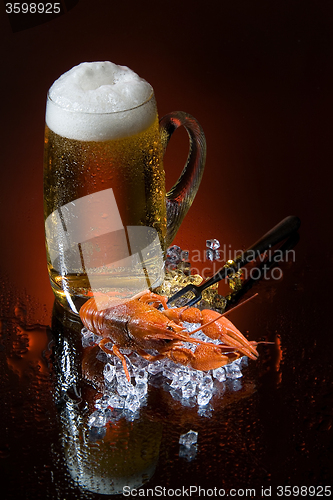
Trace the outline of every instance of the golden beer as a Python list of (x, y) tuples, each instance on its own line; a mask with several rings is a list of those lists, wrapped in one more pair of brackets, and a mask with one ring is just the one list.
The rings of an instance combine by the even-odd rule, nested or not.
[[(83, 301), (93, 294), (114, 292), (130, 296), (162, 279), (164, 245), (166, 232), (165, 177), (163, 167), (163, 149), (161, 143), (156, 105), (153, 94), (146, 102), (132, 110), (100, 114), (100, 118), (104, 119), (103, 134), (117, 137), (99, 141), (65, 137), (51, 129), (53, 118), (46, 120), (44, 167), (44, 211), (48, 267), (51, 284), (56, 297), (63, 305), (77, 311)], [(89, 120), (100, 113), (70, 112), (70, 119), (75, 113), (77, 121), (83, 123), (84, 130), (72, 133), (84, 138), (95, 133), (89, 130)], [(118, 131), (119, 127), (114, 125), (115, 117), (122, 124), (127, 121), (131, 124), (128, 130)], [(149, 113), (138, 112), (138, 107), (149, 107)], [(47, 102), (51, 110), (57, 105)], [(66, 111), (60, 111), (66, 119)]]

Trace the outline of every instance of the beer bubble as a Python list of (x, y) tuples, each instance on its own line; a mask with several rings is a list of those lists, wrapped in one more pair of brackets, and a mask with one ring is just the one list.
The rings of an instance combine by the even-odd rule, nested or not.
[[(147, 129), (152, 123), (156, 115), (156, 106), (152, 86), (126, 66), (120, 66), (107, 61), (97, 62), (81, 63), (62, 75), (50, 88), (46, 111), (46, 123), (51, 130), (61, 136), (84, 141), (100, 141), (123, 138)], [(149, 100), (150, 106), (140, 106)]]

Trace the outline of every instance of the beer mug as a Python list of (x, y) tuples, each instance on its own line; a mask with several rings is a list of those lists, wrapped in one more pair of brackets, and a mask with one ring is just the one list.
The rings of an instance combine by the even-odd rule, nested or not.
[[(51, 285), (57, 300), (65, 307), (76, 313), (84, 301), (96, 294), (107, 293), (122, 297), (129, 297), (147, 288), (154, 288), (163, 282), (165, 253), (173, 239), (197, 192), (204, 169), (206, 150), (205, 138), (201, 127), (194, 118), (183, 112), (175, 112), (167, 115), (159, 122), (153, 88), (128, 68), (108, 62), (83, 63), (61, 76), (50, 88), (47, 99), (46, 115), (44, 166), (44, 214), (48, 268)], [(170, 191), (166, 194), (163, 156), (171, 135), (180, 126), (184, 126), (188, 133), (190, 144), (187, 162), (179, 179)]]

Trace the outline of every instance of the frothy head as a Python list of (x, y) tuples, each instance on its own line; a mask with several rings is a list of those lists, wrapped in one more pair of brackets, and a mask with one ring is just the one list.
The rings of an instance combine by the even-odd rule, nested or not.
[(50, 129), (62, 136), (80, 140), (104, 140), (125, 137), (141, 131), (148, 127), (156, 117), (156, 107), (152, 87), (129, 68), (107, 62), (100, 62), (82, 63), (62, 75), (59, 79), (54, 82), (49, 91), (46, 112), (46, 123)]

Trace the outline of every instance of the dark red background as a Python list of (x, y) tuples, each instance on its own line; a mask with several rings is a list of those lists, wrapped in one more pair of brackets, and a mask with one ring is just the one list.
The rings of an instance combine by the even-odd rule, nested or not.
[[(48, 88), (59, 75), (82, 61), (108, 60), (129, 66), (154, 86), (161, 117), (172, 110), (184, 110), (196, 117), (205, 129), (208, 150), (206, 169), (201, 189), (175, 241), (184, 248), (204, 250), (206, 238), (215, 237), (235, 250), (247, 246), (286, 215), (295, 214), (302, 219), (302, 245), (307, 246), (316, 241), (316, 256), (322, 263), (331, 235), (327, 215), (330, 190), (332, 75), (332, 10), (329, 2), (292, 1), (282, 2), (215, 1), (203, 3), (195, 1), (169, 2), (162, 5), (155, 1), (135, 2), (81, 1), (72, 10), (52, 21), (14, 34), (3, 9), (1, 19), (3, 76), (2, 81), (2, 151), (1, 216), (2, 238), (0, 267), (17, 286), (24, 286), (43, 303), (51, 304), (52, 296), (45, 267), (42, 204), (42, 166), (45, 99)], [(178, 176), (184, 160), (178, 150), (187, 139), (177, 140), (176, 136), (170, 145), (166, 166), (169, 188)]]
[[(5, 296), (19, 297), (28, 310), (30, 321), (49, 325), (53, 301), (46, 268), (44, 241), (42, 176), (44, 119), (46, 93), (53, 81), (73, 66), (83, 61), (106, 60), (129, 66), (153, 85), (161, 117), (170, 111), (183, 110), (196, 117), (205, 131), (208, 150), (206, 168), (200, 190), (175, 240), (183, 249), (204, 251), (206, 238), (217, 238), (228, 247), (239, 250), (248, 246), (287, 215), (298, 215), (302, 222), (295, 262), (283, 267), (284, 278), (264, 288), (258, 302), (235, 314), (239, 326), (256, 338), (283, 332), (292, 356), (285, 372), (286, 390), (296, 384), (291, 366), (297, 367), (297, 355), (302, 356), (302, 367), (329, 373), (332, 362), (331, 308), (332, 230), (331, 226), (333, 58), (332, 3), (324, 0), (252, 1), (140, 1), (80, 0), (75, 7), (52, 21), (19, 31), (13, 32), (3, 5), (0, 10), (2, 123), (0, 221), (1, 232), (0, 259), (3, 310), (10, 311)], [(315, 415), (329, 415), (330, 423), (323, 439), (312, 436), (308, 462), (300, 460), (299, 470), (306, 472), (319, 456), (331, 458), (330, 440), (332, 428), (331, 395), (323, 403), (319, 401)], [(186, 136), (178, 131), (170, 144), (165, 161), (168, 187), (177, 179), (186, 155)], [(300, 384), (286, 399), (279, 391), (278, 407), (297, 401), (297, 419), (307, 415), (307, 406), (301, 404), (308, 386)], [(295, 423), (295, 414), (282, 412), (281, 419), (267, 424), (269, 437), (277, 433), (274, 451), (279, 450), (279, 426), (288, 429), (288, 418)], [(280, 450), (276, 458), (272, 457), (271, 467), (282, 464), (290, 450), (285, 442), (286, 455)], [(280, 472), (281, 480), (293, 483), (293, 476)], [(312, 385), (312, 399), (322, 385)], [(303, 429), (303, 439), (307, 439), (310, 426)], [(298, 455), (295, 451), (296, 471)]]

